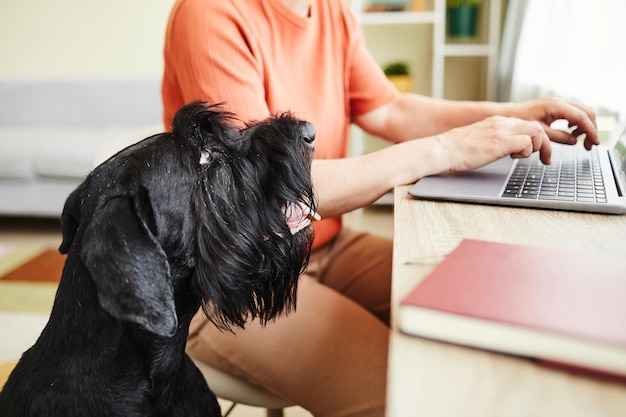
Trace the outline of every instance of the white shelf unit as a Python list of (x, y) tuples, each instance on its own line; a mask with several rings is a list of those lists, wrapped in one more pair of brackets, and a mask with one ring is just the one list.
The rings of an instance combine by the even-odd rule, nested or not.
[[(481, 0), (479, 31), (476, 42), (455, 43), (446, 37), (446, 0), (427, 0), (425, 10), (415, 11), (365, 12), (365, 5), (368, 0), (351, 0), (350, 4), (365, 31), (369, 28), (377, 26), (383, 28), (401, 25), (427, 25), (432, 28), (432, 44), (428, 44), (430, 40), (426, 39), (393, 39), (393, 42), (410, 42), (419, 43), (422, 48), (430, 48), (431, 58), (430, 95), (437, 98), (446, 98), (446, 67), (448, 59), (461, 58), (477, 58), (486, 61), (482, 68), (481, 95), (471, 99), (478, 99), (495, 100), (497, 81), (496, 72), (499, 46), (501, 15), (501, 0)], [(367, 139), (365, 133), (357, 127), (351, 128), (350, 155), (360, 155), (368, 151), (365, 143)], [(383, 204), (391, 204), (393, 199), (386, 195), (376, 203)], [(366, 43), (376, 58), (376, 48), (371, 47), (366, 33)]]
[[(436, 15), (434, 11), (406, 11), (402, 12), (365, 12), (357, 13), (360, 18), (360, 22), (362, 25), (385, 24), (407, 24), (430, 23), (434, 23)], [(359, 6), (353, 6), (355, 10)], [(354, 1), (356, 4), (357, 0)]]
[(448, 43), (446, 36), (446, 0), (434, 0), (434, 7), (435, 21), (433, 27), (433, 41), (432, 84), (432, 97), (444, 98), (445, 76), (445, 63), (447, 57), (486, 57), (484, 99), (494, 101), (498, 95), (496, 90), (497, 82), (497, 65), (500, 35), (501, 16), (501, 0), (482, 0), (481, 5), (481, 21), (479, 26), (481, 43)]
[(482, 0), (481, 5), (481, 20), (479, 26), (481, 32), (478, 36), (479, 43), (450, 43), (446, 36), (446, 0), (431, 0), (429, 6), (433, 9), (427, 9), (422, 11), (380, 12), (364, 12), (366, 0), (351, 0), (351, 5), (363, 28), (376, 25), (414, 25), (423, 24), (432, 25), (433, 34), (432, 39), (432, 73), (431, 96), (440, 98), (444, 96), (445, 74), (445, 62), (447, 57), (485, 57), (487, 61), (485, 99), (490, 100), (496, 100), (496, 71), (499, 45), (501, 16), (501, 0)]

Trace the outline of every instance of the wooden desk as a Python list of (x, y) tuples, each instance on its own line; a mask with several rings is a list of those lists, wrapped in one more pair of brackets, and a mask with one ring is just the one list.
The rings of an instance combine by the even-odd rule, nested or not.
[[(626, 385), (608, 382), (549, 369), (527, 360), (401, 335), (395, 325), (391, 335), (387, 416), (453, 417), (556, 416), (626, 416)], [(392, 302), (395, 308), (403, 296), (422, 279), (464, 238), (469, 238), (617, 255), (626, 260), (626, 216), (586, 214), (416, 200), (407, 195), (408, 186), (395, 188), (393, 286)], [(603, 272), (599, 264), (598, 273)]]

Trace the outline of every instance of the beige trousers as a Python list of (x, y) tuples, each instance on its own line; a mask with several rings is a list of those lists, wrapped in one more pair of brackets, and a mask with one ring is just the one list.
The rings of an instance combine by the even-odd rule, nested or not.
[(234, 334), (219, 331), (199, 312), (192, 321), (187, 348), (191, 355), (240, 376), (302, 406), (316, 416), (323, 417), (354, 416), (383, 416), (385, 407), (387, 359), (388, 351), (392, 244), (390, 240), (344, 229), (333, 241), (312, 253), (308, 269), (300, 279), (296, 311), (263, 327), (255, 320)]

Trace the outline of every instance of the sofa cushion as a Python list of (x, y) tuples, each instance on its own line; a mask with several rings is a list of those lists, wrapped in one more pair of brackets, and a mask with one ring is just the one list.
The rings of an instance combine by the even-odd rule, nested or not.
[(35, 179), (39, 177), (50, 178), (69, 178), (82, 179), (93, 169), (95, 160), (99, 150), (104, 144), (123, 134), (128, 127), (114, 128), (110, 127), (97, 129), (87, 128), (75, 128), (54, 126), (49, 128), (0, 129), (0, 147), (4, 150), (0, 155), (0, 179)]

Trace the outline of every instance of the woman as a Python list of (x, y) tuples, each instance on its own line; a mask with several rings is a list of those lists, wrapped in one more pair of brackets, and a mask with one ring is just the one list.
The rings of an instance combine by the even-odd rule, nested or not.
[[(309, 266), (300, 282), (296, 312), (261, 327), (256, 320), (234, 333), (220, 333), (198, 312), (191, 329), (187, 348), (192, 355), (245, 378), (299, 404), (317, 416), (379, 416), (384, 414), (387, 349), (389, 333), (391, 258), (391, 241), (342, 228), (341, 215), (371, 203), (397, 185), (411, 183), (428, 174), (474, 169), (504, 156), (526, 157), (537, 150), (545, 163), (550, 161), (550, 140), (573, 144), (579, 134), (586, 133), (586, 148), (598, 143), (593, 112), (580, 105), (556, 98), (513, 104), (437, 100), (413, 94), (400, 94), (393, 88), (367, 50), (358, 24), (345, 0), (177, 0), (168, 23), (164, 53), (165, 67), (162, 87), (165, 124), (169, 129), (174, 112), (183, 104), (198, 99), (222, 104), (243, 122), (263, 119), (272, 114), (291, 110), (297, 117), (313, 122), (317, 130), (312, 174), (322, 221), (315, 223), (315, 242)], [(396, 144), (380, 151), (357, 157), (346, 158), (348, 127), (353, 122), (365, 130)], [(564, 118), (577, 128), (570, 134), (549, 128), (551, 121)]]

